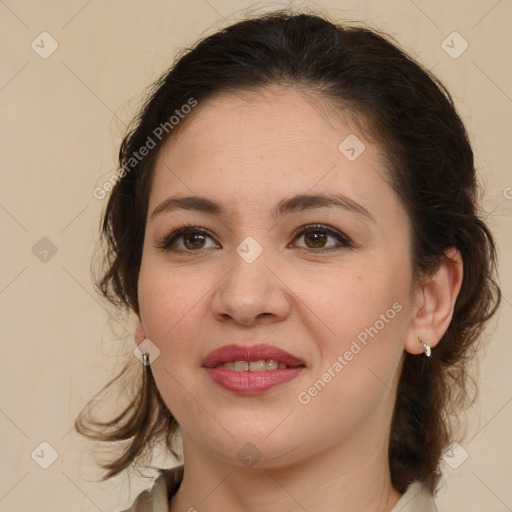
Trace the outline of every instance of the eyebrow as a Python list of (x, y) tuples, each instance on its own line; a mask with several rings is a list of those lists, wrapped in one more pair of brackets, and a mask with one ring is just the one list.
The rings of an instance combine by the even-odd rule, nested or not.
[[(336, 207), (348, 212), (354, 213), (365, 217), (374, 222), (375, 220), (371, 213), (360, 204), (348, 197), (342, 194), (300, 194), (289, 198), (281, 200), (272, 211), (272, 217), (277, 220), (293, 212), (322, 207)], [(192, 210), (214, 215), (219, 216), (226, 216), (227, 212), (222, 205), (205, 197), (199, 196), (194, 196), (178, 197), (172, 196), (159, 203), (150, 215), (150, 219), (164, 212), (168, 212), (179, 209)]]

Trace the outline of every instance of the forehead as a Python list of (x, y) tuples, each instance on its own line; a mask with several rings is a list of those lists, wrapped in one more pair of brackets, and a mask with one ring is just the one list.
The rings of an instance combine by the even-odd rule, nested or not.
[(272, 86), (261, 90), (229, 92), (220, 94), (199, 102), (197, 107), (182, 120), (160, 151), (157, 168), (163, 159), (167, 161), (186, 157), (188, 168), (196, 162), (216, 156), (233, 158), (238, 157), (242, 163), (255, 164), (261, 159), (278, 161), (287, 159), (291, 162), (305, 158), (305, 164), (315, 160), (319, 154), (336, 159), (340, 156), (339, 144), (349, 135), (357, 135), (366, 147), (372, 145), (371, 151), (376, 157), (381, 149), (367, 140), (351, 120), (361, 116), (347, 109), (339, 109), (335, 112), (325, 99), (290, 87)]
[(162, 148), (156, 163), (149, 208), (162, 200), (171, 192), (185, 194), (212, 195), (220, 202), (224, 200), (256, 207), (273, 196), (276, 201), (284, 195), (336, 190), (362, 203), (387, 203), (383, 195), (395, 196), (386, 181), (387, 173), (383, 151), (348, 120), (355, 112), (334, 112), (324, 100), (291, 88), (274, 87), (259, 91), (225, 93), (199, 103), (190, 116), (184, 119), (178, 129)]
[(186, 133), (189, 140), (199, 133), (208, 137), (204, 142), (214, 141), (215, 146), (222, 140), (222, 148), (229, 148), (232, 142), (237, 145), (246, 140), (256, 139), (261, 143), (266, 143), (265, 150), (271, 148), (273, 144), (282, 146), (288, 143), (298, 147), (312, 142), (329, 144), (331, 150), (336, 150), (338, 145), (336, 141), (344, 132), (349, 133), (360, 131), (355, 125), (355, 120), (362, 121), (362, 116), (348, 107), (333, 109), (333, 102), (304, 90), (280, 86), (270, 86), (260, 90), (223, 92), (200, 102), (193, 112), (182, 121), (175, 135), (169, 139), (167, 145), (171, 147), (177, 145)]

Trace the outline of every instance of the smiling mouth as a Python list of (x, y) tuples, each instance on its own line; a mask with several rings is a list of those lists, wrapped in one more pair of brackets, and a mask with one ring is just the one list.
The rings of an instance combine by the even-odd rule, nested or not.
[(254, 372), (263, 371), (271, 371), (290, 367), (305, 366), (305, 362), (292, 354), (275, 346), (264, 344), (248, 345), (244, 346), (232, 344), (220, 347), (209, 353), (203, 360), (202, 365), (206, 368), (213, 368), (222, 367), (236, 371), (250, 371)]
[(267, 392), (300, 376), (306, 369), (305, 361), (284, 350), (274, 346), (265, 344), (245, 345), (235, 345), (231, 344), (220, 347), (212, 351), (204, 358), (202, 365), (207, 374), (214, 383), (225, 390), (240, 395), (255, 395)]
[(218, 364), (214, 368), (222, 368), (239, 372), (257, 372), (274, 371), (280, 369), (303, 367), (304, 365), (289, 366), (274, 359), (260, 359), (262, 360), (250, 361), (232, 361)]
[[(212, 368), (204, 368), (212, 381), (225, 390), (240, 395), (257, 395), (269, 391), (298, 377), (307, 369), (304, 365), (289, 367), (281, 363), (286, 368), (280, 368), (278, 362), (278, 368), (269, 370), (265, 369), (261, 369), (261, 365), (260, 361), (253, 361), (250, 363), (246, 361), (238, 361), (234, 362), (222, 363)], [(255, 370), (250, 370), (250, 364), (254, 365), (258, 363), (259, 369)], [(232, 369), (226, 368), (225, 365), (234, 365)], [(271, 366), (275, 365), (274, 361)]]

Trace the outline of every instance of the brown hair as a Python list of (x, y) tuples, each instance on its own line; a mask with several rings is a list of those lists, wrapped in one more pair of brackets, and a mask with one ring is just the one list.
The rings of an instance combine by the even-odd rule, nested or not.
[[(403, 493), (414, 479), (424, 482), (433, 492), (439, 478), (439, 466), (444, 447), (453, 439), (451, 416), (472, 403), (467, 364), (475, 352), (484, 326), (499, 306), (501, 293), (495, 278), (496, 251), (493, 239), (478, 210), (478, 187), (471, 148), (465, 128), (454, 107), (451, 96), (439, 80), (391, 42), (390, 38), (369, 28), (335, 24), (318, 15), (280, 11), (235, 23), (204, 39), (180, 56), (175, 65), (157, 81), (128, 135), (123, 140), (119, 154), (120, 176), (109, 198), (103, 218), (102, 233), (108, 249), (103, 260), (106, 266), (97, 286), (103, 295), (115, 305), (139, 313), (137, 289), (150, 187), (155, 161), (163, 141), (174, 134), (171, 129), (143, 159), (129, 160), (174, 113), (193, 98), (198, 103), (221, 92), (259, 89), (274, 84), (303, 88), (335, 104), (348, 106), (351, 113), (364, 114), (365, 130), (385, 148), (390, 183), (407, 210), (412, 225), (412, 263), (417, 284), (434, 273), (450, 247), (458, 248), (463, 258), (463, 279), (450, 326), (429, 359), (405, 353), (390, 432), (389, 461), (393, 486)], [(177, 423), (163, 401), (149, 368), (124, 410), (107, 424), (90, 420), (87, 406), (78, 416), (75, 427), (77, 431), (95, 440), (128, 442), (120, 458), (102, 465), (108, 472), (104, 479), (110, 478), (137, 461), (161, 439), (175, 456)], [(130, 365), (103, 388), (114, 385)]]

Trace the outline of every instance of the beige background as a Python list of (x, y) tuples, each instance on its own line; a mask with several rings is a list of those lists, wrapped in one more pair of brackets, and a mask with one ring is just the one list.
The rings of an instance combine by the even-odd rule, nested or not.
[[(145, 87), (168, 67), (176, 50), (238, 17), (248, 7), (259, 12), (288, 3), (217, 0), (153, 0), (145, 2), (130, 0), (76, 0), (70, 1), (0, 0), (0, 137), (1, 159), (0, 212), (1, 239), (0, 304), (2, 336), (0, 415), (0, 512), (43, 511), (107, 511), (127, 506), (151, 480), (125, 475), (100, 484), (91, 448), (72, 429), (74, 418), (83, 405), (119, 366), (119, 353), (134, 350), (128, 332), (112, 320), (93, 290), (89, 269), (104, 201), (93, 198), (92, 190), (113, 174), (119, 141)], [(512, 390), (510, 374), (512, 359), (512, 286), (510, 226), (512, 218), (511, 130), (512, 108), (512, 78), (510, 62), (512, 4), (511, 0), (395, 0), (328, 0), (294, 4), (320, 7), (338, 19), (362, 20), (389, 33), (439, 75), (452, 92), (472, 138), (480, 174), (486, 187), (484, 205), (501, 251), (501, 282), (505, 296), (499, 318), (486, 330), (489, 343), (481, 365), (480, 400), (470, 415), (469, 438), (461, 445), (469, 457), (456, 469), (444, 463), (446, 485), (437, 500), (441, 511), (504, 511), (512, 509), (512, 444), (509, 433), (512, 416)], [(440, 44), (456, 30), (470, 46), (457, 58), (450, 57)], [(58, 42), (58, 49), (45, 60), (30, 46), (34, 40), (40, 53), (51, 48), (46, 31)], [(39, 443), (48, 442), (59, 455), (47, 470), (36, 464), (50, 461), (51, 448)], [(38, 242), (46, 236), (58, 251), (44, 255), (49, 241)]]

